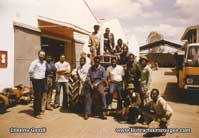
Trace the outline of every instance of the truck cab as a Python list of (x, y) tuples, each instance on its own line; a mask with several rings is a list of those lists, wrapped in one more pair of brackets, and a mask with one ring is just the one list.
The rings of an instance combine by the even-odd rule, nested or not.
[(195, 90), (199, 92), (199, 43), (191, 43), (193, 44), (188, 44), (185, 48), (185, 54), (184, 58), (183, 63), (180, 69), (179, 68), (178, 83), (179, 87), (185, 90), (186, 91), (192, 90), (196, 91)]

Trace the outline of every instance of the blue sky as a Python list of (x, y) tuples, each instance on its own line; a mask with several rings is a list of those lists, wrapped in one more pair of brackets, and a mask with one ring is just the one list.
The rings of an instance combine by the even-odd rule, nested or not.
[(163, 35), (164, 39), (178, 43), (181, 43), (180, 40), (181, 37), (186, 28), (186, 27), (194, 25), (199, 24), (199, 16), (197, 10), (199, 7), (199, 0), (86, 0), (88, 4), (91, 8), (97, 18), (103, 18), (107, 20), (114, 18), (118, 18), (127, 36), (127, 37), (131, 38), (132, 35), (134, 35), (139, 45), (142, 45), (146, 43), (146, 39), (148, 35), (151, 31), (156, 31)]

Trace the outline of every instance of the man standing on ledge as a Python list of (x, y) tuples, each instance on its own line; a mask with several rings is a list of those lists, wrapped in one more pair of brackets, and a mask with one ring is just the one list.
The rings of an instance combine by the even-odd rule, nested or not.
[(98, 25), (94, 25), (94, 32), (92, 32), (92, 33), (89, 37), (88, 47), (90, 47), (91, 58), (90, 56), (92, 62), (92, 64), (95, 56), (100, 54), (100, 41), (101, 37), (100, 39), (100, 33), (99, 32), (100, 26)]
[(38, 57), (40, 58), (34, 60), (31, 64), (29, 68), (30, 79), (31, 79), (33, 87), (34, 93), (33, 111), (33, 114), (36, 118), (41, 119), (41, 111), (42, 103), (41, 105), (42, 99), (42, 95), (45, 90), (45, 79), (46, 65), (46, 61), (44, 61), (45, 56), (45, 52), (42, 50), (41, 49), (38, 53)]

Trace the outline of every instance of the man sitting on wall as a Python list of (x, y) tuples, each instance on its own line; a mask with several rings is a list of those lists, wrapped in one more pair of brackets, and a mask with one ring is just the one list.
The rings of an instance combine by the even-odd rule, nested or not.
[(100, 108), (100, 117), (103, 119), (108, 119), (105, 117), (106, 101), (106, 97), (104, 91), (104, 85), (106, 81), (107, 77), (106, 76), (106, 72), (104, 67), (100, 65), (100, 59), (99, 57), (95, 57), (94, 60), (94, 65), (91, 66), (88, 72), (88, 74), (86, 80), (87, 87), (86, 98), (85, 119), (86, 121), (91, 114), (92, 105), (92, 101), (94, 94), (97, 94), (101, 96), (97, 97), (102, 99), (98, 99), (102, 102), (102, 106)]

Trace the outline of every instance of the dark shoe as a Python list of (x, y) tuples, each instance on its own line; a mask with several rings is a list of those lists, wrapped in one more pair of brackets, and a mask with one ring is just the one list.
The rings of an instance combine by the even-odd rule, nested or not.
[(87, 113), (84, 115), (84, 120), (88, 120), (89, 116)]
[(41, 115), (36, 115), (35, 118), (40, 119), (42, 119)]
[(102, 120), (107, 120), (107, 116), (106, 118), (105, 113), (104, 111), (100, 117)]
[(44, 115), (45, 112), (43, 111), (39, 113), (41, 114), (39, 115)]
[(46, 110), (52, 111), (54, 109), (51, 107), (47, 107)]
[(68, 108), (62, 106), (60, 109), (61, 112), (69, 112)]
[(54, 108), (58, 108), (59, 106), (60, 105), (56, 104), (55, 103)]
[(107, 118), (108, 117), (104, 116), (99, 117), (103, 120), (107, 120)]

